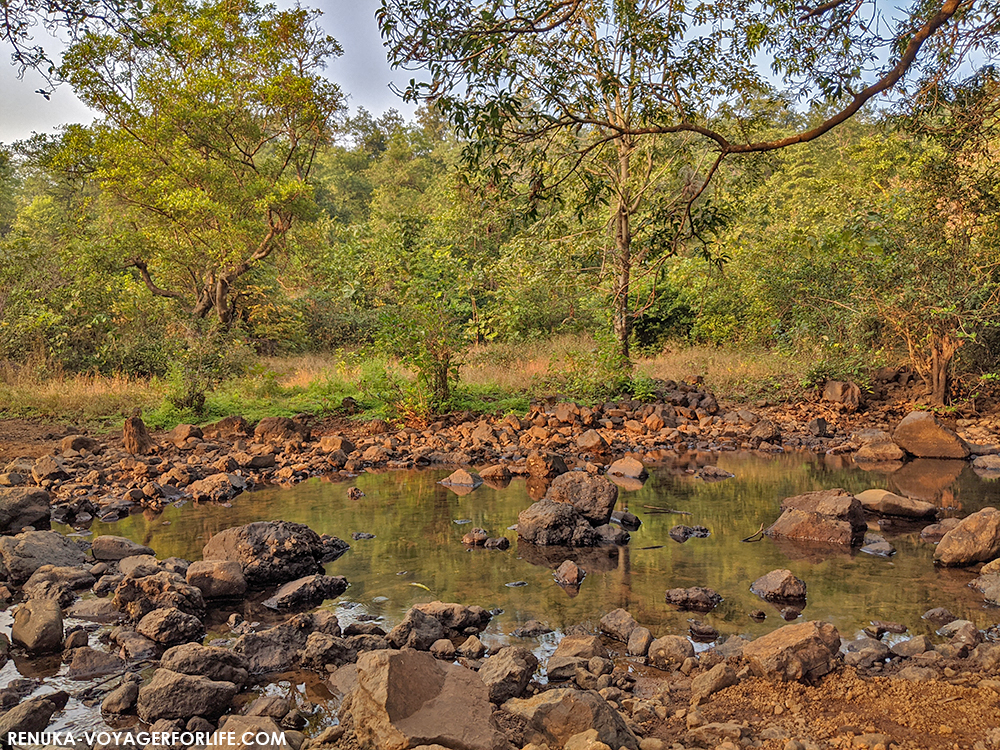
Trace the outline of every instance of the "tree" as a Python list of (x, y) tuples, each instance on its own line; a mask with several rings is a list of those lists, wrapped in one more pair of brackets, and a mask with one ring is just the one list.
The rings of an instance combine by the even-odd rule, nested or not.
[(172, 0), (138, 22), (162, 42), (139, 46), (118, 35), (89, 33), (68, 49), (60, 72), (84, 101), (104, 116), (94, 128), (95, 177), (102, 189), (120, 208), (121, 216), (109, 240), (126, 264), (134, 267), (151, 294), (180, 301), (195, 319), (213, 314), (224, 327), (234, 320), (237, 302), (236, 287), (240, 279), (282, 246), (294, 222), (311, 218), (316, 212), (310, 176), (318, 150), (329, 142), (344, 104), (340, 89), (320, 75), (329, 59), (341, 53), (339, 45), (316, 26), (316, 13), (298, 8), (284, 12), (246, 0), (212, 2), (200, 5), (184, 0)]
[[(995, 5), (953, 0), (914, 4), (911, 12), (895, 20), (882, 15), (875, 0), (832, 0), (807, 7), (787, 2), (697, 2), (648, 0), (384, 0), (378, 16), (391, 60), (398, 66), (426, 71), (427, 80), (412, 80), (404, 96), (435, 101), (470, 140), (466, 155), (473, 164), (488, 163), (494, 173), (529, 177), (532, 194), (539, 194), (610, 150), (614, 167), (604, 176), (611, 195), (610, 229), (613, 240), (614, 327), (623, 354), (627, 356), (630, 329), (629, 286), (633, 266), (631, 218), (646, 187), (635, 157), (642, 141), (685, 134), (713, 157), (679, 184), (674, 196), (664, 202), (677, 208), (664, 223), (673, 228), (673, 247), (699, 236), (698, 207), (704, 205), (705, 191), (726, 157), (781, 149), (818, 138), (859, 112), (865, 104), (899, 86), (915, 68), (933, 76), (947, 76), (969, 50), (987, 45), (998, 24)], [(826, 100), (830, 115), (802, 130), (774, 137), (760, 131), (755, 108), (761, 98), (774, 98), (771, 80), (781, 80), (793, 98)], [(578, 143), (560, 154), (561, 169), (550, 175), (538, 166), (561, 133), (571, 133)], [(771, 60), (770, 72), (761, 69), (760, 60)]]

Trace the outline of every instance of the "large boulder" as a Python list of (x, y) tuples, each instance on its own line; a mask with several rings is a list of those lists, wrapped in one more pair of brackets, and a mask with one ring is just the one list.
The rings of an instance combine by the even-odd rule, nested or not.
[(529, 699), (512, 699), (503, 704), (502, 710), (519, 718), (525, 723), (524, 738), (527, 742), (557, 748), (563, 747), (570, 738), (593, 729), (597, 731), (597, 740), (614, 749), (638, 750), (639, 742), (617, 711), (613, 709), (597, 691), (585, 691), (569, 688), (545, 691)]
[(962, 520), (953, 528), (945, 533), (935, 550), (934, 561), (946, 566), (960, 566), (989, 561), (1000, 555), (1000, 511), (993, 507), (986, 507)]
[(177, 673), (206, 677), (214, 681), (230, 682), (241, 688), (248, 682), (249, 664), (245, 657), (229, 649), (206, 646), (195, 643), (186, 643), (168, 649), (163, 655), (160, 662), (161, 667)]
[(213, 536), (203, 548), (203, 560), (227, 560), (239, 562), (248, 585), (258, 587), (280, 584), (310, 575), (323, 572), (321, 562), (326, 553), (323, 541), (319, 535), (305, 525), (283, 521), (262, 521), (227, 529)]
[(321, 611), (297, 615), (283, 623), (268, 629), (240, 636), (233, 645), (233, 650), (246, 659), (251, 674), (257, 674), (287, 671), (297, 665), (300, 652), (304, 649), (310, 633), (322, 633), (340, 637), (341, 631), (337, 618), (330, 612)]
[(921, 519), (934, 518), (939, 508), (931, 503), (904, 497), (883, 489), (869, 489), (854, 496), (861, 502), (864, 510), (877, 514)]
[(140, 689), (137, 704), (137, 712), (143, 722), (151, 724), (160, 719), (180, 719), (185, 721), (195, 716), (216, 717), (226, 712), (237, 692), (236, 685), (229, 682), (212, 680), (206, 677), (181, 674), (161, 667), (155, 672), (151, 681)]
[(109, 535), (101, 535), (92, 540), (91, 553), (97, 561), (119, 561), (128, 557), (142, 555), (155, 556), (155, 552), (151, 548), (137, 543), (125, 537)]
[(11, 581), (16, 584), (21, 584), (27, 581), (34, 572), (43, 565), (52, 565), (62, 567), (81, 567), (86, 561), (86, 557), (82, 550), (71, 540), (61, 534), (51, 531), (29, 531), (10, 537), (0, 537), (0, 559)]
[(50, 510), (50, 497), (48, 492), (42, 489), (33, 487), (13, 487), (9, 488), (0, 488), (0, 533), (19, 533), (26, 527), (48, 527)]
[(205, 627), (200, 620), (175, 608), (166, 607), (156, 609), (143, 617), (139, 622), (136, 629), (139, 634), (159, 644), (168, 645), (199, 640), (204, 634)]
[(489, 612), (478, 606), (467, 607), (459, 604), (436, 601), (428, 603), (415, 605), (407, 612), (404, 618), (387, 636), (389, 642), (396, 648), (410, 647), (419, 650), (428, 650), (434, 642), (441, 639), (484, 630), (491, 619)]
[(588, 546), (597, 546), (600, 542), (600, 538), (586, 518), (573, 505), (544, 499), (532, 504), (518, 515), (517, 531), (519, 538), (537, 545)]
[(743, 654), (755, 674), (760, 677), (773, 678), (789, 681), (822, 676), (834, 668), (840, 646), (840, 636), (836, 628), (828, 622), (811, 621), (803, 623), (784, 626), (743, 646)]
[(429, 654), (415, 651), (380, 650), (363, 654), (357, 662), (357, 684), (347, 699), (359, 746), (364, 750), (401, 750), (426, 745), (463, 750), (507, 750), (507, 741), (494, 725), (487, 687), (475, 673), (464, 667), (439, 661)]
[(185, 490), (197, 502), (227, 502), (245, 490), (247, 486), (246, 480), (241, 476), (226, 472), (220, 472), (188, 484)]
[(667, 635), (652, 641), (649, 646), (647, 654), (650, 665), (662, 669), (675, 669), (680, 667), (686, 659), (695, 656), (693, 644), (686, 637), (675, 635)]
[(915, 411), (905, 416), (893, 433), (894, 442), (909, 453), (918, 458), (941, 458), (966, 459), (970, 453), (968, 445), (956, 433), (944, 426), (931, 412)]
[(97, 579), (85, 568), (69, 567), (62, 567), (50, 565), (44, 565), (35, 570), (22, 587), (22, 593), (27, 598), (48, 598), (59, 602), (61, 606), (69, 606), (76, 598), (75, 590), (91, 588)]
[(559, 503), (566, 503), (574, 507), (593, 527), (609, 523), (618, 495), (618, 487), (603, 476), (577, 471), (563, 473), (552, 481), (543, 499)]
[(863, 543), (865, 532), (867, 528), (861, 503), (846, 491), (838, 488), (807, 493), (784, 500), (781, 505), (782, 515), (765, 531), (769, 536), (849, 546), (857, 546)]
[(67, 693), (61, 692), (31, 699), (24, 701), (10, 709), (0, 717), (0, 737), (4, 738), (5, 747), (8, 733), (33, 732), (41, 732), (48, 726), (52, 716), (57, 711), (65, 707), (68, 697)]
[(136, 578), (125, 578), (120, 582), (115, 590), (112, 602), (117, 609), (137, 621), (154, 610), (160, 608), (174, 608), (201, 620), (205, 615), (205, 602), (200, 589), (190, 585), (179, 575), (165, 571), (153, 575)]
[(305, 609), (317, 606), (326, 600), (336, 598), (345, 592), (348, 586), (347, 578), (340, 576), (310, 575), (290, 582), (283, 585), (270, 597), (261, 603), (266, 607), (277, 610), (296, 609)]
[(15, 610), (11, 632), (12, 642), (33, 653), (48, 653), (61, 650), (63, 642), (63, 624), (62, 613), (58, 603), (49, 599), (30, 599)]
[(310, 437), (310, 430), (300, 423), (286, 417), (268, 417), (261, 420), (254, 429), (254, 440), (259, 443), (279, 443), (307, 441)]
[(538, 660), (531, 651), (519, 646), (506, 646), (486, 660), (478, 673), (480, 678), (488, 688), (490, 702), (500, 704), (510, 699), (520, 697), (538, 665)]
[(192, 562), (188, 567), (186, 574), (187, 583), (201, 589), (204, 599), (233, 598), (242, 597), (247, 589), (247, 583), (242, 571), (242, 567), (238, 562), (226, 560), (206, 560)]

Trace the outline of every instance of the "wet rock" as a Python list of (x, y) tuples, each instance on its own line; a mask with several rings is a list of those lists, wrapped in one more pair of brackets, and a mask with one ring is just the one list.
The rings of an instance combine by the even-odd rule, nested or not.
[(790, 681), (823, 676), (834, 668), (840, 645), (840, 635), (832, 624), (819, 621), (813, 621), (784, 626), (743, 646), (743, 654), (756, 676)]
[(692, 640), (699, 643), (711, 643), (715, 641), (720, 637), (720, 633), (715, 628), (708, 624), (695, 619), (689, 619), (689, 635)]
[(593, 526), (605, 525), (610, 521), (613, 509), (618, 497), (618, 488), (603, 476), (593, 475), (578, 471), (562, 473), (552, 481), (543, 499), (558, 503), (565, 503), (572, 506)]
[(438, 661), (427, 653), (387, 650), (366, 653), (359, 658), (357, 666), (357, 685), (348, 696), (351, 717), (359, 746), (364, 750), (389, 750), (429, 745), (476, 750), (507, 750), (507, 741), (491, 722), (492, 711), (487, 688), (475, 673), (463, 667)]
[(576, 735), (595, 730), (599, 741), (614, 749), (639, 750), (639, 741), (622, 718), (597, 692), (564, 688), (545, 691), (529, 699), (512, 699), (503, 704), (502, 711), (520, 718), (525, 724), (524, 738), (527, 742), (559, 748)]
[(485, 468), (479, 473), (482, 479), (493, 484), (502, 484), (508, 482), (511, 478), (511, 473), (505, 465), (497, 464)]
[(939, 509), (931, 503), (904, 497), (882, 489), (870, 489), (855, 495), (866, 511), (883, 515), (898, 516), (908, 518), (933, 518)]
[(489, 538), (489, 534), (485, 529), (479, 528), (473, 528), (463, 536), (462, 540), (463, 544), (470, 546), (483, 546)]
[(623, 529), (609, 524), (605, 524), (594, 528), (594, 531), (597, 536), (597, 541), (598, 545), (606, 545), (623, 546), (629, 543), (630, 539), (630, 534)]
[(163, 571), (154, 575), (136, 579), (128, 578), (122, 580), (115, 590), (112, 602), (117, 609), (125, 613), (134, 620), (139, 620), (157, 608), (174, 608), (200, 619), (205, 616), (205, 602), (200, 590), (186, 583), (184, 579), (173, 573)]
[(674, 525), (668, 532), (670, 538), (679, 543), (684, 543), (691, 538), (707, 538), (710, 534), (709, 530), (703, 526)]
[(63, 651), (70, 651), (74, 649), (85, 647), (89, 644), (89, 638), (87, 632), (81, 628), (67, 633), (63, 645)]
[(97, 561), (118, 561), (128, 557), (142, 555), (155, 556), (155, 552), (151, 548), (138, 544), (127, 538), (119, 536), (103, 535), (92, 539), (91, 553)]
[(906, 452), (893, 442), (887, 436), (887, 440), (865, 443), (854, 455), (854, 461), (859, 464), (881, 464), (901, 461), (906, 458)]
[(529, 620), (522, 626), (511, 632), (512, 637), (525, 638), (534, 638), (554, 632), (551, 628), (537, 620)]
[(246, 489), (246, 481), (236, 474), (221, 472), (187, 484), (186, 490), (196, 502), (227, 502)]
[(500, 649), (497, 653), (486, 660), (479, 671), (479, 677), (488, 688), (489, 700), (493, 703), (500, 704), (512, 698), (520, 697), (538, 666), (538, 660), (529, 650), (518, 646), (508, 646)]
[(323, 541), (318, 534), (304, 525), (283, 521), (265, 521), (227, 529), (213, 536), (203, 549), (203, 560), (230, 560), (240, 564), (248, 586), (264, 586), (283, 583), (310, 575), (323, 572), (320, 562), (326, 554)]
[(326, 600), (336, 598), (346, 591), (348, 584), (347, 579), (341, 576), (311, 575), (292, 581), (281, 586), (274, 595), (262, 602), (264, 606), (273, 609), (298, 609), (311, 608), (317, 606)]
[(286, 671), (295, 665), (299, 653), (305, 646), (310, 633), (316, 632), (339, 637), (341, 632), (337, 618), (332, 613), (320, 611), (312, 613), (300, 614), (279, 625), (254, 633), (248, 633), (239, 637), (233, 645), (233, 650), (247, 660), (250, 673), (255, 674)]
[(505, 537), (489, 538), (486, 539), (483, 546), (488, 549), (505, 550), (509, 549), (510, 545), (510, 540), (504, 536)]
[(519, 538), (537, 545), (594, 546), (599, 543), (599, 538), (586, 518), (570, 504), (558, 503), (547, 500), (540, 500), (521, 512), (518, 517), (517, 531)]
[(122, 684), (117, 688), (110, 692), (101, 704), (101, 708), (102, 714), (115, 716), (116, 715), (131, 713), (135, 706), (137, 701), (140, 687), (138, 682), (130, 680)]
[(754, 581), (750, 586), (750, 590), (759, 597), (768, 601), (783, 601), (796, 600), (800, 601), (806, 599), (806, 583), (792, 574), (788, 569), (778, 569), (770, 572)]
[(120, 647), (120, 653), (125, 659), (138, 661), (154, 658), (159, 655), (161, 648), (154, 642), (139, 634), (135, 630), (125, 627), (115, 627), (109, 635), (109, 640)]
[(19, 584), (26, 582), (35, 571), (44, 565), (51, 565), (59, 567), (80, 567), (86, 563), (86, 557), (79, 547), (71, 540), (61, 534), (51, 531), (27, 531), (12, 537), (8, 536), (0, 537), (0, 558), (11, 582)]
[(178, 673), (206, 677), (215, 681), (231, 682), (241, 689), (248, 681), (249, 663), (244, 656), (228, 649), (205, 646), (195, 643), (186, 643), (168, 649), (163, 655), (160, 662), (162, 667)]
[(601, 619), (599, 625), (600, 631), (619, 641), (628, 642), (632, 633), (638, 625), (632, 615), (623, 608), (619, 608), (604, 615)]
[(483, 483), (483, 479), (479, 474), (462, 469), (458, 469), (447, 477), (439, 482), (441, 485), (471, 488), (477, 488)]
[(486, 647), (477, 636), (471, 635), (457, 647), (456, 652), (458, 655), (469, 659), (480, 659), (486, 652)]
[(648, 475), (646, 468), (640, 461), (630, 456), (627, 456), (612, 463), (607, 470), (607, 474), (638, 480), (644, 480)]
[(570, 560), (565, 560), (554, 573), (554, 578), (558, 584), (571, 587), (579, 587), (586, 575), (585, 571)]
[(752, 430), (749, 437), (752, 445), (755, 444), (766, 443), (780, 446), (781, 440), (781, 434), (779, 428), (771, 420), (763, 419)]
[(237, 598), (243, 596), (247, 589), (247, 583), (239, 563), (235, 561), (223, 560), (205, 560), (191, 563), (186, 572), (187, 583), (198, 588), (202, 592), (204, 599)]
[(702, 467), (694, 475), (701, 480), (711, 482), (720, 481), (734, 477), (736, 475), (712, 465), (707, 465)]
[(689, 588), (676, 588), (668, 590), (665, 597), (667, 603), (684, 610), (707, 612), (715, 608), (723, 599), (717, 592), (705, 587), (691, 587)]
[(26, 527), (39, 528), (39, 526), (48, 527), (50, 508), (50, 497), (48, 492), (43, 489), (30, 487), (0, 488), (0, 533), (15, 534), (20, 532)]
[[(313, 633), (308, 636), (306, 643), (299, 656), (298, 661), (302, 667), (325, 673), (328, 666), (339, 667), (357, 660), (358, 651), (352, 640), (324, 633)], [(383, 648), (389, 648), (388, 643), (384, 642)]]
[(118, 568), (120, 573), (125, 577), (138, 578), (156, 574), (162, 570), (159, 563), (154, 556), (142, 554), (124, 558), (119, 561)]
[(535, 451), (528, 455), (526, 462), (526, 468), (530, 476), (540, 478), (553, 478), (565, 473), (569, 470), (564, 461), (558, 454)]
[(155, 672), (151, 681), (140, 689), (137, 701), (137, 712), (141, 720), (149, 724), (161, 719), (188, 719), (194, 716), (216, 717), (226, 712), (237, 692), (237, 688), (233, 683), (211, 680), (205, 677), (181, 674), (161, 667)]
[(650, 631), (646, 628), (638, 625), (632, 632), (627, 643), (627, 653), (632, 656), (644, 657), (648, 654), (648, 650), (654, 639)]
[(945, 533), (935, 550), (934, 557), (935, 562), (948, 566), (962, 566), (992, 560), (1000, 554), (1000, 511), (992, 507), (987, 507), (966, 517), (952, 529)]
[(57, 602), (47, 599), (31, 599), (19, 606), (14, 612), (11, 636), (13, 643), (35, 654), (49, 653), (61, 650), (63, 642), (63, 622), (61, 610)]
[(119, 672), (126, 666), (123, 661), (113, 654), (96, 650), (88, 647), (74, 649), (67, 675), (69, 679), (78, 680), (85, 680)]
[(654, 640), (650, 645), (647, 654), (649, 664), (660, 669), (674, 669), (680, 667), (687, 658), (694, 657), (695, 653), (694, 648), (690, 641), (685, 637), (673, 635), (669, 635)]
[(121, 617), (121, 613), (115, 608), (111, 601), (104, 599), (89, 599), (76, 602), (67, 609), (67, 616), (72, 618), (101, 623), (114, 623)]
[(715, 693), (727, 687), (737, 684), (738, 680), (737, 674), (729, 664), (724, 662), (714, 666), (709, 671), (694, 678), (691, 685), (692, 703), (697, 705)]
[(198, 640), (204, 635), (204, 626), (200, 620), (175, 608), (164, 607), (156, 609), (143, 617), (139, 622), (136, 629), (139, 634), (159, 644), (168, 645)]
[(957, 526), (961, 521), (961, 519), (955, 518), (945, 518), (940, 522), (935, 524), (931, 524), (923, 528), (920, 535), (921, 540), (932, 543), (938, 543), (944, 536), (949, 531)]
[(894, 430), (893, 439), (898, 445), (912, 455), (919, 458), (944, 458), (963, 459), (968, 457), (969, 449), (964, 440), (938, 420), (932, 412), (914, 411), (907, 415)]
[(61, 567), (50, 565), (43, 565), (36, 570), (23, 585), (22, 592), (26, 598), (49, 598), (54, 600), (64, 607), (72, 603), (76, 598), (74, 591), (91, 587), (96, 582), (94, 577), (87, 569), (72, 567)]
[(64, 707), (68, 696), (64, 693), (39, 697), (22, 702), (9, 710), (0, 717), (0, 735), (5, 741), (9, 733), (30, 732), (41, 732), (47, 727), (54, 713)]
[(784, 500), (781, 505), (782, 515), (764, 532), (770, 536), (848, 546), (856, 546), (862, 544), (867, 526), (860, 501), (842, 489), (832, 489), (807, 493)]
[(642, 521), (635, 515), (627, 511), (613, 511), (611, 517), (611, 522), (616, 523), (628, 531), (636, 531), (642, 526)]
[(882, 537), (876, 534), (868, 534), (865, 539), (865, 544), (859, 549), (862, 553), (888, 558), (896, 554), (896, 549)]

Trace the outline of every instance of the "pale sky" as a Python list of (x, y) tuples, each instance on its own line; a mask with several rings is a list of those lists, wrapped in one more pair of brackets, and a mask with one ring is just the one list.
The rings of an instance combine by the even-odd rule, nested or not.
[[(412, 75), (406, 71), (392, 71), (387, 63), (374, 15), (380, 0), (303, 0), (303, 5), (317, 7), (324, 12), (320, 22), (324, 29), (341, 43), (345, 55), (331, 63), (325, 73), (350, 96), (349, 103), (352, 111), (361, 106), (377, 115), (390, 108), (395, 108), (409, 118), (415, 108), (404, 102), (388, 88), (391, 80), (402, 86)], [(90, 123), (94, 116), (75, 96), (67, 85), (59, 86), (48, 101), (34, 91), (44, 86), (41, 77), (30, 72), (18, 81), (16, 68), (9, 63), (9, 51), (0, 46), (0, 143), (9, 143), (29, 137), (33, 132), (53, 133), (63, 124)], [(58, 48), (58, 42), (54, 40), (45, 47), (50, 51)], [(281, 2), (285, 7), (292, 3)]]

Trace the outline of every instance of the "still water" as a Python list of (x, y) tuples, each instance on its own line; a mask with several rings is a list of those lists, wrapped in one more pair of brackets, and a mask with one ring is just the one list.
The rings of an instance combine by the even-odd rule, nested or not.
[[(725, 598), (712, 614), (695, 616), (724, 633), (761, 634), (784, 624), (777, 611), (749, 592), (751, 581), (775, 568), (788, 568), (808, 584), (808, 603), (802, 618), (830, 620), (849, 638), (874, 619), (901, 621), (914, 633), (933, 631), (919, 616), (929, 608), (943, 606), (985, 628), (1000, 621), (1000, 611), (984, 608), (982, 598), (966, 586), (974, 576), (970, 571), (937, 569), (932, 563), (933, 545), (920, 541), (919, 526), (896, 522), (881, 529), (874, 518), (870, 528), (893, 543), (898, 553), (890, 559), (767, 539), (752, 544), (740, 541), (777, 518), (783, 498), (818, 489), (841, 487), (856, 493), (876, 486), (939, 504), (943, 516), (962, 516), (999, 501), (1000, 485), (979, 479), (964, 462), (920, 460), (890, 474), (861, 472), (848, 459), (800, 453), (777, 456), (726, 454), (687, 454), (653, 469), (642, 488), (620, 491), (618, 507), (636, 514), (643, 522), (627, 547), (570, 551), (519, 544), (512, 527), (519, 512), (532, 502), (525, 479), (514, 479), (506, 488), (483, 486), (463, 496), (437, 483), (448, 471), (366, 473), (346, 482), (312, 480), (291, 488), (268, 488), (237, 497), (228, 508), (216, 505), (170, 507), (160, 514), (137, 515), (113, 524), (94, 523), (93, 534), (120, 534), (152, 547), (161, 559), (170, 555), (196, 561), (212, 533), (256, 520), (290, 520), (348, 540), (351, 550), (326, 568), (330, 575), (345, 575), (351, 584), (343, 598), (327, 603), (346, 623), (361, 614), (383, 617), (388, 630), (415, 603), (439, 599), (499, 610), (485, 639), (499, 639), (533, 618), (557, 630), (579, 623), (594, 623), (608, 610), (623, 606), (656, 635), (685, 632), (691, 613), (677, 612), (663, 601), (666, 588), (708, 585)], [(492, 536), (507, 535), (513, 543), (509, 551), (466, 549), (460, 538), (473, 527), (484, 527)], [(555, 584), (551, 571), (568, 556), (588, 572), (576, 595)], [(677, 544), (667, 533), (676, 524), (706, 526), (712, 535)], [(709, 483), (692, 476), (693, 469), (710, 463), (735, 474), (733, 479)], [(349, 486), (358, 486), (366, 495), (357, 501), (346, 497)], [(768, 614), (764, 623), (755, 623), (747, 614), (759, 608)], [(354, 531), (375, 534), (373, 539), (351, 540)]]

